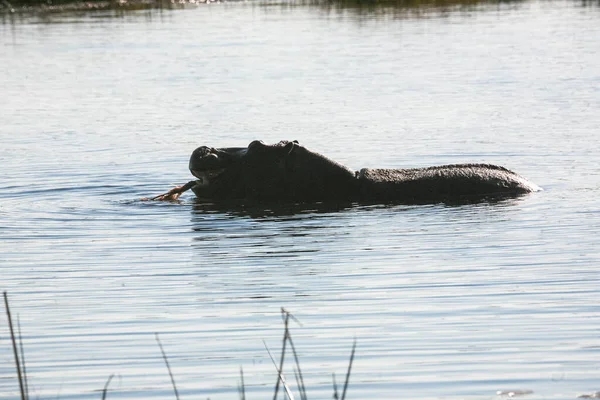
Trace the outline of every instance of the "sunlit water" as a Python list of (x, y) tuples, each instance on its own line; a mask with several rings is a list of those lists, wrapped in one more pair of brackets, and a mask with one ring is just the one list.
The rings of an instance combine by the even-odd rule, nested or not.
[[(429, 13), (349, 10), (248, 4), (215, 4), (190, 10), (134, 13), (119, 17), (101, 14), (1, 20), (0, 29), (0, 289), (8, 291), (14, 315), (20, 318), (32, 398), (96, 399), (111, 373), (109, 399), (175, 398), (154, 334), (159, 332), (182, 399), (236, 399), (241, 366), (248, 397), (254, 399), (271, 397), (277, 375), (262, 340), (278, 358), (283, 331), (279, 308), (286, 307), (303, 324), (290, 323), (310, 399), (332, 397), (332, 372), (342, 382), (354, 337), (358, 341), (348, 399), (492, 399), (502, 390), (532, 390), (531, 399), (568, 399), (600, 389), (600, 201), (600, 8), (572, 2), (530, 2)], [(140, 202), (141, 197), (158, 194), (190, 179), (187, 158), (197, 145), (240, 146), (255, 140), (294, 139), (353, 168), (422, 166), (459, 162), (492, 162), (517, 170), (546, 191), (499, 204), (406, 206), (285, 207), (275, 210), (221, 210), (197, 203), (189, 193), (178, 203)], [(0, 326), (0, 398), (16, 399), (19, 393), (4, 314)], [(295, 391), (292, 363), (284, 370)]]

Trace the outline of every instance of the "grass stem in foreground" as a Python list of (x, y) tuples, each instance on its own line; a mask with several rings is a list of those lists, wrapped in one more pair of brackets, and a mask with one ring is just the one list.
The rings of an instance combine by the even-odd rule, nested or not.
[[(278, 370), (278, 376), (279, 378), (278, 383), (280, 380), (284, 388), (289, 399), (290, 400), (295, 400), (295, 399), (285, 380), (285, 378), (281, 370)], [(264, 341), (263, 342), (265, 347), (275, 367), (277, 368), (277, 365), (269, 349)]]
[(20, 350), (20, 354), (22, 366), (23, 377), (25, 393), (25, 399), (29, 400), (28, 382), (26, 368), (26, 363), (24, 354), (24, 350), (21, 331), (20, 322), (19, 316), (17, 316), (17, 324), (19, 343)]
[(14, 331), (10, 310), (8, 300), (8, 296), (6, 291), (3, 292), (4, 297), (5, 307), (8, 320), (11, 337), (14, 355), (18, 378), (20, 388), (21, 400), (26, 400), (27, 399), (23, 380), (17, 347)]
[(114, 374), (111, 374), (107, 380), (107, 382), (106, 382), (102, 392), (102, 400), (105, 400), (106, 398), (108, 387), (110, 383), (114, 376)]
[(245, 393), (245, 388), (243, 372), (243, 368), (241, 367), (240, 366), (241, 383), (238, 387), (238, 392), (240, 396), (240, 400), (246, 400)]
[(356, 345), (356, 337), (353, 344), (352, 352), (351, 350), (351, 355), (347, 372), (344, 386), (342, 394), (341, 400), (344, 400), (346, 395), (346, 391), (348, 386), (351, 370), (355, 353)]
[[(280, 364), (278, 368), (278, 374), (281, 375), (282, 373), (285, 356), (288, 334), (288, 326), (290, 313), (283, 308), (281, 309), (282, 316), (285, 316), (284, 321), (285, 328), (284, 332), (284, 336), (282, 346), (282, 351), (280, 360)], [(278, 390), (279, 392), (280, 376), (276, 383), (274, 395), (273, 400), (277, 400)], [(265, 346), (266, 348), (266, 343)]]
[(170, 376), (176, 399), (179, 400), (179, 397), (178, 392), (172, 372), (162, 345), (159, 338), (158, 333), (155, 333), (155, 337), (157, 342), (159, 346), (164, 360)]

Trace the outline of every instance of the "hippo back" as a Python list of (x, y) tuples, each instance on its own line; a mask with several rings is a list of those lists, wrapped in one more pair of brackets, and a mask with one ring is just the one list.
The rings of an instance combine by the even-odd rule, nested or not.
[(361, 197), (367, 200), (391, 200), (409, 202), (421, 202), (457, 200), (468, 198), (476, 199), (486, 197), (510, 197), (542, 189), (515, 173), (503, 167), (487, 164), (456, 164), (424, 168), (400, 169), (362, 169), (358, 175)]

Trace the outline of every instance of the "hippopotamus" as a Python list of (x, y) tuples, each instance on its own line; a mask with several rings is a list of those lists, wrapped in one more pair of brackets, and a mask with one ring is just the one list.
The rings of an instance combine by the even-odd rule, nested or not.
[(500, 166), (488, 164), (457, 164), (420, 168), (398, 169), (380, 169), (364, 168), (358, 171), (354, 171), (343, 165), (303, 146), (296, 141), (283, 141), (270, 145), (256, 139), (246, 147), (225, 148), (199, 147), (192, 152), (188, 168), (197, 179), (164, 195), (158, 199), (171, 199), (171, 195), (191, 188), (198, 198), (218, 202), (233, 200), (245, 200), (257, 202), (393, 202), (415, 204), (447, 202), (468, 202), (513, 197), (540, 190), (541, 188), (512, 171)]

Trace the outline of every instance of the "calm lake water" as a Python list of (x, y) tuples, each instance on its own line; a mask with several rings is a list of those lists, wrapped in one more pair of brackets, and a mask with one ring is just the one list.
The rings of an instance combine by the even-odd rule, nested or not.
[[(115, 373), (108, 399), (175, 399), (154, 335), (159, 332), (182, 399), (236, 399), (241, 366), (249, 399), (271, 398), (276, 376), (262, 341), (278, 358), (283, 332), (280, 308), (285, 306), (302, 324), (291, 323), (309, 398), (332, 398), (332, 372), (342, 382), (354, 337), (358, 340), (348, 399), (495, 399), (498, 391), (532, 390), (527, 399), (571, 399), (600, 389), (600, 6), (544, 1), (435, 11), (343, 10), (304, 6), (217, 4), (184, 10), (130, 13), (115, 17), (112, 13), (0, 19), (0, 289), (9, 292), (13, 314), (20, 316), (32, 399), (99, 399), (107, 378)], [(244, 146), (256, 138), (269, 142), (294, 139), (355, 169), (366, 167), (410, 167), (462, 162), (489, 162), (511, 167), (546, 190), (500, 204), (400, 206), (292, 207), (270, 210), (220, 210), (199, 203), (187, 192), (178, 203), (140, 202), (141, 197), (159, 194), (192, 178), (187, 169), (188, 156), (196, 146)], [(17, 399), (18, 387), (4, 313), (0, 325), (0, 399)], [(294, 382), (292, 364), (286, 363), (287, 381)]]

